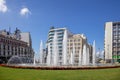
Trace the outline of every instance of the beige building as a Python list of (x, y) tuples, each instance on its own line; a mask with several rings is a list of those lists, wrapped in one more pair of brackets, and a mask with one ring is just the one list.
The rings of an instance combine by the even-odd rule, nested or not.
[(105, 60), (108, 62), (112, 62), (113, 61), (114, 62), (119, 61), (120, 63), (120, 22), (106, 22), (105, 25), (105, 38), (104, 42), (105, 40), (104, 44), (105, 56)]
[[(90, 56), (92, 52), (91, 50), (91, 46), (87, 43), (87, 38), (82, 34), (75, 34), (71, 36), (69, 36), (67, 44), (67, 49), (68, 53), (67, 51), (68, 55), (68, 64), (70, 60), (71, 52), (72, 54), (74, 50), (74, 63), (73, 61), (74, 64), (72, 65), (79, 65), (79, 54), (81, 50), (81, 57), (83, 52), (83, 47), (85, 43), (87, 47), (89, 47)], [(90, 62), (91, 58), (90, 60), (91, 57), (89, 56), (90, 61), (89, 59), (90, 63), (91, 61)], [(83, 53), (83, 55), (84, 55), (84, 54)]]

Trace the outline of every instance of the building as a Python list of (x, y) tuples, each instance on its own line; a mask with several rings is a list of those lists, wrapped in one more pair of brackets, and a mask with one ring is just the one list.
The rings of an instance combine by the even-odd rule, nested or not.
[[(89, 56), (92, 56), (92, 49), (91, 44), (90, 46), (87, 42), (87, 38), (84, 35), (80, 34), (73, 34), (66, 28), (56, 28), (52, 27), (49, 31), (48, 35), (47, 46), (47, 51), (46, 51), (47, 53), (46, 58), (47, 56), (46, 60), (47, 58), (46, 62), (48, 66), (55, 66), (64, 65), (62, 66), (69, 65), (78, 65), (79, 63), (79, 55), (81, 51), (81, 55), (83, 56), (83, 47), (85, 44), (88, 52), (89, 53), (90, 53), (86, 59), (90, 62), (92, 61), (91, 57)], [(90, 59), (87, 59), (88, 58)]]
[(12, 33), (9, 31), (4, 30), (0, 30), (0, 62), (3, 63), (7, 63), (8, 60), (13, 56), (25, 57), (30, 58), (32, 59), (34, 55), (34, 52), (32, 48), (32, 41), (30, 35), (30, 33), (23, 33), (18, 29), (16, 28), (15, 32), (13, 33)]
[[(83, 46), (86, 42), (86, 37), (83, 35), (77, 34), (75, 34), (73, 35), (68, 38), (68, 43), (67, 41), (68, 46), (67, 44), (68, 48), (68, 54), (70, 58), (71, 54), (72, 53), (76, 53), (74, 55), (74, 62), (73, 60), (74, 64), (74, 65), (78, 65), (79, 63), (79, 55), (80, 51), (81, 51), (82, 54)], [(73, 51), (74, 51), (75, 52), (73, 52)], [(69, 62), (69, 59), (68, 60)], [(81, 49), (81, 50), (80, 50), (80, 49)]]
[(108, 62), (120, 62), (120, 22), (106, 22), (105, 25), (105, 38), (104, 42), (105, 40), (104, 44), (105, 56), (105, 60)]
[(66, 65), (67, 63), (67, 57), (66, 59), (67, 55), (67, 39), (69, 35), (70, 37), (71, 33), (65, 28), (56, 28), (56, 29), (53, 27), (51, 27), (50, 31), (49, 29), (47, 44), (47, 51), (48, 49), (47, 53), (48, 51), (47, 58), (47, 65)]
[(89, 53), (90, 53), (89, 58), (88, 58), (90, 62), (92, 61), (90, 61), (92, 57), (90, 57), (92, 55), (91, 52), (92, 54), (91, 47), (92, 46), (87, 43), (87, 38), (82, 34), (73, 34), (73, 35), (69, 37), (67, 42), (67, 46), (68, 50), (67, 48), (68, 60), (69, 65), (70, 64), (72, 63), (69, 63), (71, 55), (73, 52), (73, 56), (74, 60), (72, 64), (73, 65), (77, 65), (75, 66), (79, 65), (79, 59), (80, 55), (82, 57), (83, 53), (82, 55), (83, 49), (83, 47), (86, 43), (86, 47), (90, 48), (89, 49)]

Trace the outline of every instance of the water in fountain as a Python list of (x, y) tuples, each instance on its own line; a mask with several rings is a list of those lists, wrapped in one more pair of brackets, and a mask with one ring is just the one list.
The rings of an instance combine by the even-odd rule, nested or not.
[(70, 65), (73, 65), (73, 53), (71, 51), (70, 60)]
[(34, 59), (33, 64), (36, 65), (35, 59), (35, 55), (34, 54)]
[(33, 63), (33, 59), (26, 57), (13, 56), (8, 60), (7, 64), (10, 65), (23, 64), (32, 64)]
[(90, 63), (90, 59), (89, 56), (90, 58), (89, 53), (89, 48), (87, 48), (87, 65), (91, 64)]
[(84, 45), (83, 48), (83, 57), (82, 55), (83, 58), (82, 65), (87, 65), (87, 52), (86, 45)]
[(51, 57), (50, 48), (50, 42), (48, 45), (48, 49), (47, 60), (47, 66), (50, 66), (51, 61)]
[(72, 57), (73, 55), (72, 59), (73, 61), (72, 60), (74, 66), (75, 58), (75, 45), (73, 41), (73, 53)]
[(93, 45), (93, 49), (92, 58), (92, 62), (94, 66), (95, 64), (96, 53), (95, 42), (94, 40)]
[(67, 30), (65, 30), (63, 40), (63, 64), (66, 65), (67, 63), (67, 36), (68, 38)]
[(39, 61), (41, 65), (43, 61), (43, 43), (41, 39), (40, 46), (40, 56)]
[(58, 50), (57, 46), (58, 48), (57, 43), (57, 33), (55, 31), (53, 42), (53, 66), (57, 66), (58, 60), (57, 58), (59, 57), (57, 56), (58, 54)]
[(83, 65), (82, 64), (82, 59), (81, 48), (79, 51), (79, 66)]
[(21, 58), (17, 56), (13, 56), (8, 60), (7, 64), (9, 65), (10, 64), (22, 64), (23, 63), (21, 59), (19, 59)]

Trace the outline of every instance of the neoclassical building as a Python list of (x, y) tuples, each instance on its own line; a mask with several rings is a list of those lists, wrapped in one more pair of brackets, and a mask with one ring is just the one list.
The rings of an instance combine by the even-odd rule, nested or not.
[(26, 33), (21, 32), (20, 30), (16, 28), (15, 32), (13, 33), (12, 33), (9, 31), (4, 30), (0, 30), (0, 63), (7, 63), (8, 60), (13, 56), (25, 57), (29, 58), (33, 58), (34, 54), (34, 52), (32, 48), (32, 43), (31, 36), (29, 32), (24, 32)]

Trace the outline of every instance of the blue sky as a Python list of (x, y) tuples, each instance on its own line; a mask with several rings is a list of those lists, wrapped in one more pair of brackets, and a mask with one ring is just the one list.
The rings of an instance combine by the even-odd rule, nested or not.
[[(76, 33), (83, 33), (87, 36), (88, 40), (88, 42), (92, 44), (93, 40), (97, 40), (96, 41), (97, 50), (99, 48), (102, 50), (104, 47), (104, 26), (105, 22), (112, 21), (120, 21), (120, 0), (1, 0), (3, 1), (7, 1), (3, 4), (8, 8), (2, 11), (1, 9), (0, 14), (0, 29), (7, 29), (7, 31), (10, 26), (13, 32), (17, 26), (22, 32), (30, 32), (32, 37), (33, 47), (36, 53), (37, 51), (38, 53), (39, 49), (40, 40), (43, 40), (44, 43), (44, 45), (47, 39), (47, 36), (50, 26), (54, 26), (58, 28), (61, 27), (67, 27), (71, 32)], [(27, 8), (26, 13), (20, 14), (20, 12), (23, 8)]]

